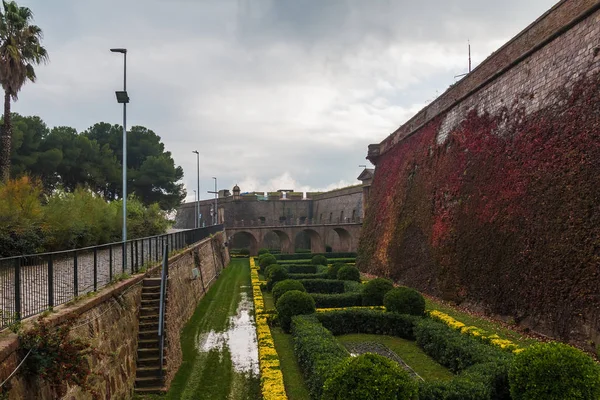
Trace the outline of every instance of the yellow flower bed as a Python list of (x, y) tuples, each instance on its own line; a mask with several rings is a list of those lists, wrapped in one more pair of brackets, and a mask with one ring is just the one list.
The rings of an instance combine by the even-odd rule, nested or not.
[(464, 334), (470, 335), (500, 348), (512, 351), (514, 353), (518, 353), (524, 350), (511, 341), (506, 339), (502, 339), (496, 334), (490, 334), (486, 331), (480, 328), (473, 326), (467, 326), (463, 323), (440, 311), (432, 310), (427, 312), (431, 318), (439, 320), (452, 328), (459, 331)]
[(261, 378), (261, 389), (264, 400), (285, 400), (287, 399), (278, 355), (276, 351), (266, 316), (264, 315), (265, 309), (261, 288), (261, 282), (258, 275), (258, 268), (255, 263), (254, 257), (250, 258), (251, 277), (256, 318), (256, 326), (258, 342), (259, 362)]
[(326, 312), (342, 310), (352, 310), (365, 309), (378, 310), (385, 311), (385, 307), (383, 306), (353, 306), (351, 307), (331, 308), (318, 308), (317, 307), (316, 312)]

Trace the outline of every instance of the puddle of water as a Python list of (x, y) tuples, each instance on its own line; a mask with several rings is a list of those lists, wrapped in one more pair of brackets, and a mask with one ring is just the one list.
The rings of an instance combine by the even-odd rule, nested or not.
[(253, 306), (252, 300), (246, 292), (240, 292), (241, 298), (235, 315), (229, 318), (228, 324), (229, 328), (223, 332), (211, 331), (200, 336), (197, 343), (197, 350), (203, 352), (208, 352), (214, 349), (220, 350), (227, 346), (231, 355), (231, 360), (235, 370), (242, 373), (251, 373), (258, 375), (259, 371), (257, 338), (254, 323), (254, 318), (252, 314)]

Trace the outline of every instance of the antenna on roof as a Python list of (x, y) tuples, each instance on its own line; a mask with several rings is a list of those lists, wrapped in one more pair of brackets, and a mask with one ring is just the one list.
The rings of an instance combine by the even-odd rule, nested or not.
[(454, 76), (454, 78), (456, 78), (464, 76), (470, 73), (472, 69), (471, 55), (471, 51), (470, 40), (468, 40), (468, 71), (469, 72)]

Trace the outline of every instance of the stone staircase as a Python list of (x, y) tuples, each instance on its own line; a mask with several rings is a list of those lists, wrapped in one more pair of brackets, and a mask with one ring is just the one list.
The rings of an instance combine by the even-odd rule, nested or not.
[[(160, 296), (160, 290), (161, 278), (146, 278), (143, 282), (141, 300), (141, 304), (139, 320), (139, 328), (135, 388), (135, 392), (141, 394), (156, 394), (164, 392), (164, 380), (160, 374), (160, 345), (158, 335)], [(163, 376), (167, 372), (163, 365)], [(166, 347), (162, 353), (166, 355)]]

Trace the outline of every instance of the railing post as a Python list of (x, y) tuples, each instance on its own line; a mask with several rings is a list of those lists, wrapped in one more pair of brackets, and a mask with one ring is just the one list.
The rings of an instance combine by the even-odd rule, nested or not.
[(142, 268), (144, 265), (144, 240), (142, 237), (141, 242), (141, 257), (140, 255), (141, 263)]
[(126, 270), (126, 266), (127, 262), (126, 257), (126, 242), (122, 242), (122, 273), (125, 274)]
[(131, 261), (130, 265), (131, 269), (131, 274), (135, 273), (134, 272), (134, 253), (133, 242), (135, 241), (131, 241), (130, 244), (130, 253)]
[(15, 259), (14, 264), (15, 272), (14, 270), (15, 284), (15, 320), (20, 320), (21, 318), (21, 261), (21, 257)]
[(111, 282), (113, 277), (113, 245), (109, 246), (109, 282)]
[(149, 238), (149, 242), (148, 257), (149, 263), (153, 262), (152, 261), (152, 238)]
[(53, 277), (54, 273), (53, 262), (52, 254), (49, 254), (48, 257), (48, 273), (47, 271), (48, 277), (48, 306), (50, 307), (54, 307), (54, 281)]
[(94, 292), (97, 292), (97, 275), (98, 271), (97, 258), (97, 247), (95, 247), (93, 257), (94, 257), (93, 266), (93, 277), (94, 283), (93, 281), (94, 287)]
[(74, 292), (74, 297), (77, 297), (78, 295), (78, 264), (77, 251), (74, 251), (74, 272), (73, 276), (74, 282), (74, 287), (73, 294)]
[(136, 274), (139, 270), (139, 261), (138, 254), (139, 240), (135, 240), (135, 262)]

